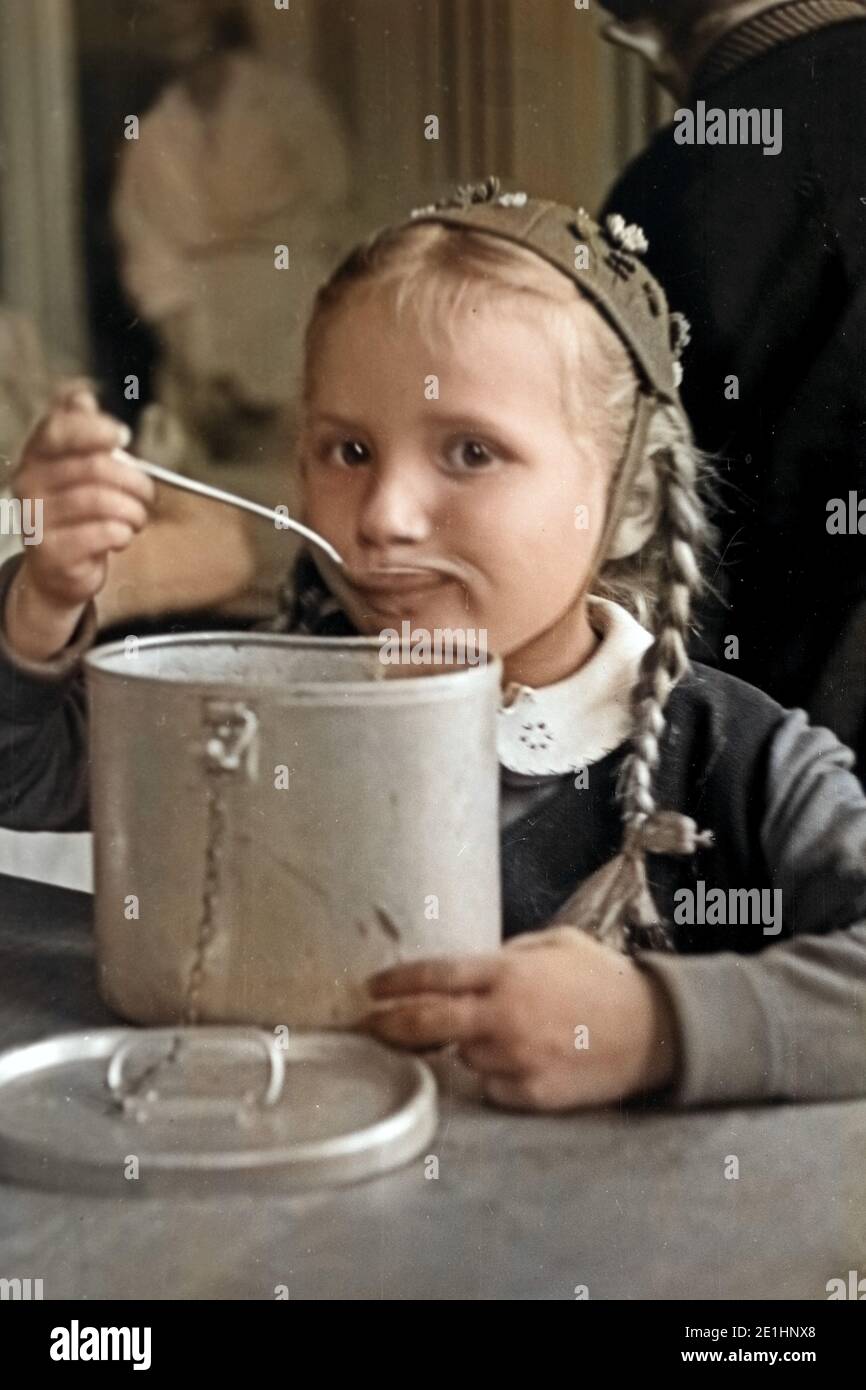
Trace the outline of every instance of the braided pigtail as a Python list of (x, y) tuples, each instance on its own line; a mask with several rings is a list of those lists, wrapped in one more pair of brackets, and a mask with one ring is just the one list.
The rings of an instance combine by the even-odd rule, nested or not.
[(687, 669), (687, 650), (692, 604), (703, 588), (698, 557), (706, 541), (707, 525), (697, 487), (697, 457), (685, 435), (685, 428), (668, 408), (661, 413), (669, 438), (660, 446), (647, 448), (659, 481), (660, 511), (658, 530), (664, 541), (655, 614), (655, 642), (645, 653), (632, 697), (634, 719), (633, 750), (626, 759), (621, 773), (620, 790), (626, 827), (641, 824), (656, 811), (652, 785), (659, 760), (660, 742), (665, 725), (664, 711), (670, 694)]
[(688, 669), (687, 647), (693, 602), (703, 588), (700, 559), (713, 534), (705, 516), (699, 477), (701, 454), (695, 449), (685, 417), (673, 406), (658, 406), (648, 429), (645, 456), (655, 471), (659, 487), (659, 517), (654, 536), (646, 543), (647, 561), (642, 580), (653, 590), (644, 603), (652, 613), (655, 641), (644, 654), (632, 695), (633, 724), (632, 747), (621, 768), (617, 795), (623, 808), (624, 840), (620, 853), (582, 884), (554, 918), (555, 923), (575, 922), (604, 943), (629, 953), (639, 948), (672, 949), (670, 926), (660, 921), (648, 884), (646, 853), (689, 855), (712, 840), (687, 815), (657, 809), (654, 788), (666, 723), (665, 712), (671, 692)]
[(655, 620), (656, 640), (644, 655), (632, 697), (634, 720), (633, 746), (621, 769), (619, 788), (625, 831), (622, 905), (629, 936), (628, 945), (636, 945), (642, 934), (648, 946), (671, 948), (670, 928), (658, 922), (646, 878), (645, 853), (690, 854), (712, 839), (686, 815), (657, 810), (653, 786), (666, 722), (665, 711), (671, 692), (688, 669), (687, 648), (693, 604), (703, 588), (700, 559), (710, 534), (699, 489), (699, 459), (683, 416), (667, 406), (657, 413), (656, 441), (648, 450), (658, 476), (661, 506), (658, 531), (664, 543)]

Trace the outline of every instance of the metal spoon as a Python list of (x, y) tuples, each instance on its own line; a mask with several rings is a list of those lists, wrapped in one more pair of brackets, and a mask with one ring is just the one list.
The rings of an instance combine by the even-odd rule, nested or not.
[(269, 519), (281, 530), (289, 529), (303, 536), (312, 543), (324, 550), (337, 565), (343, 566), (344, 562), (333, 546), (315, 531), (271, 508), (180, 474), (132, 455), (119, 447), (113, 450), (114, 457), (159, 481), (179, 489), (198, 494)]

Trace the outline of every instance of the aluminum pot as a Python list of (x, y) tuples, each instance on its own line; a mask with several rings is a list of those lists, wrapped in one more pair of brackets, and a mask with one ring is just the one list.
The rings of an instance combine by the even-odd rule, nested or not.
[(91, 715), (91, 796), (94, 837), (97, 955), (101, 994), (112, 1009), (127, 1019), (146, 1024), (228, 1022), (320, 1028), (351, 1026), (366, 1010), (365, 976), (398, 960), (494, 950), (501, 936), (496, 719), (500, 662), (406, 678), (381, 662), (378, 639), (204, 633), (121, 641), (96, 648), (86, 658)]

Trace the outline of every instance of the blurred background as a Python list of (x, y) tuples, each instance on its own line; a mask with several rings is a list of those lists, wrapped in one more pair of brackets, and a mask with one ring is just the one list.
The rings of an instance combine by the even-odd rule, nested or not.
[[(358, 237), (463, 183), (497, 172), (507, 185), (595, 209), (622, 166), (672, 110), (639, 61), (602, 41), (600, 7), (576, 8), (572, 0), (288, 0), (198, 0), (4, 0), (0, 9), (0, 464), (9, 479), (23, 437), (60, 375), (91, 375), (104, 406), (131, 424), (140, 455), (267, 503), (293, 505), (290, 462), (302, 331), (314, 288)], [(254, 622), (273, 612), (275, 588), (293, 560), (288, 535), (225, 507), (162, 488), (156, 521), (115, 564), (99, 610), (104, 635)], [(289, 248), (289, 268), (275, 269), (275, 246)], [(438, 117), (438, 140), (425, 139), (426, 117)], [(17, 548), (16, 537), (2, 536), (0, 555)]]

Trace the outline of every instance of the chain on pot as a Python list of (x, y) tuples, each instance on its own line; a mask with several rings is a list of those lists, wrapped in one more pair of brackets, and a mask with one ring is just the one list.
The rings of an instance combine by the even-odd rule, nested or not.
[(208, 734), (204, 751), (205, 770), (207, 781), (207, 823), (201, 913), (193, 961), (188, 978), (183, 1010), (183, 1024), (193, 1025), (199, 1022), (201, 993), (204, 982), (208, 951), (217, 930), (217, 907), (220, 889), (227, 822), (226, 790), (228, 781), (252, 756), (257, 725), (256, 714), (241, 702), (205, 701), (204, 720)]
[(200, 918), (194, 956), (187, 983), (182, 1018), (184, 1025), (195, 1025), (199, 1020), (199, 1000), (204, 978), (207, 953), (216, 931), (216, 911), (221, 877), (220, 873), (226, 823), (226, 812), (222, 780), (226, 774), (220, 769), (209, 766), (207, 770), (207, 793), (208, 801), (205, 858)]
[[(258, 726), (256, 715), (244, 703), (206, 700), (204, 706), (205, 745), (203, 749), (207, 796), (207, 817), (201, 910), (193, 960), (187, 981), (181, 1015), (181, 1025), (192, 1026), (200, 1022), (200, 999), (205, 977), (208, 951), (218, 927), (218, 904), (228, 817), (226, 792), (233, 775), (242, 768), (255, 777), (255, 738)], [(165, 1068), (177, 1063), (182, 1051), (182, 1035), (177, 1033), (167, 1053), (149, 1066), (125, 1090), (124, 1099), (147, 1095)]]

